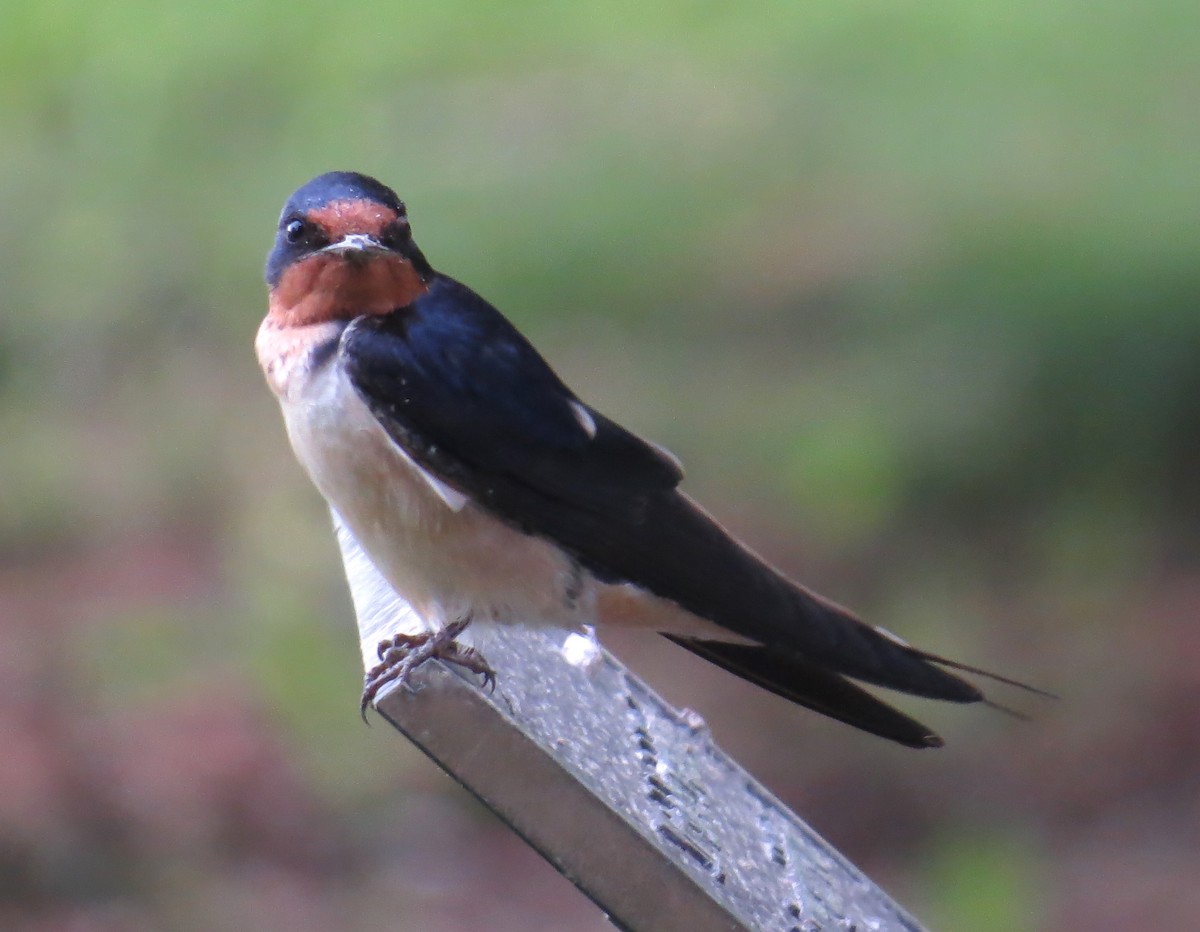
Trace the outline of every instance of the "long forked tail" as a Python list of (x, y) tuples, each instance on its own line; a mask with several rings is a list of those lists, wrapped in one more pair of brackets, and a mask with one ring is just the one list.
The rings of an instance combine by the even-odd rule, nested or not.
[(893, 708), (845, 678), (794, 654), (773, 648), (714, 641), (705, 641), (665, 634), (666, 638), (726, 670), (782, 697), (817, 712), (875, 735), (918, 749), (943, 746), (943, 740), (928, 727)]
[[(1017, 680), (917, 648), (885, 629), (867, 624), (845, 608), (771, 571), (758, 578), (775, 583), (774, 594), (784, 593), (785, 608), (766, 638), (750, 638), (767, 652), (752, 665), (749, 678), (779, 693), (779, 685), (767, 682), (770, 674), (784, 671), (777, 661), (768, 662), (764, 657), (779, 654), (840, 677), (917, 696), (958, 703), (981, 703), (1022, 719), (1025, 715), (989, 699), (976, 685), (958, 674), (967, 673), (1046, 698), (1057, 698), (1053, 694)], [(733, 670), (735, 664), (746, 665), (745, 655), (705, 648), (706, 657)], [(793, 660), (794, 673), (802, 672)]]
[[(906, 645), (908, 650), (915, 655), (929, 662), (943, 667), (989, 679), (995, 682), (1027, 692), (1045, 699), (1057, 700), (1061, 697), (1054, 693), (1008, 677), (977, 667), (956, 661)], [(1018, 720), (1025, 721), (1032, 720), (1030, 715), (982, 695), (980, 702), (986, 706)]]
[(933, 653), (905, 644), (905, 648), (911, 653), (920, 658), (943, 667), (975, 675), (1048, 699), (1059, 700), (1060, 696), (1054, 693), (1008, 677), (977, 667), (949, 659)]
[[(666, 634), (666, 638), (730, 672), (795, 703), (875, 735), (918, 749), (941, 747), (944, 741), (928, 727), (897, 710), (841, 675), (794, 652), (776, 647), (701, 640)], [(1053, 694), (1024, 683), (901, 644), (904, 650), (920, 661), (978, 675), (1047, 698), (1058, 698)], [(1026, 719), (1027, 715), (993, 701), (972, 685), (947, 673), (942, 675), (962, 683), (962, 690), (949, 690), (937, 698), (966, 703), (978, 702), (1019, 719)]]

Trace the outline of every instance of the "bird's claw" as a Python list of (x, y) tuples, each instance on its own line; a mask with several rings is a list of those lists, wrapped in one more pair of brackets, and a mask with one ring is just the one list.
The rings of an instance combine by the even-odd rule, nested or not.
[(460, 644), (456, 640), (469, 624), (469, 619), (451, 623), (438, 631), (415, 634), (399, 633), (379, 642), (376, 652), (380, 662), (365, 674), (363, 692), (360, 701), (360, 714), (365, 723), (367, 710), (383, 687), (394, 682), (403, 687), (407, 687), (409, 678), (413, 672), (428, 660), (437, 659), (463, 668), (483, 677), (483, 686), (494, 692), (496, 677), (494, 671), (478, 651), (471, 647)]

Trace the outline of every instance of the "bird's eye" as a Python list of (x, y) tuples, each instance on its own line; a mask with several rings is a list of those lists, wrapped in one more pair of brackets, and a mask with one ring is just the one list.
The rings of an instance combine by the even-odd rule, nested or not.
[(284, 230), (287, 241), (291, 244), (299, 243), (305, 236), (308, 231), (308, 226), (302, 219), (293, 219), (285, 226)]
[(400, 217), (385, 228), (381, 237), (384, 244), (394, 249), (404, 246), (411, 238), (411, 227), (406, 217)]

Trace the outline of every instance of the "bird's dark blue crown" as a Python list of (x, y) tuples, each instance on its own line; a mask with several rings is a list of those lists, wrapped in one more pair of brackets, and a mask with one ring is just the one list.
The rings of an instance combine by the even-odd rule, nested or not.
[(281, 219), (292, 214), (301, 214), (339, 200), (367, 200), (383, 205), (401, 214), (405, 213), (405, 207), (394, 191), (374, 178), (355, 172), (328, 172), (314, 178), (296, 190), (288, 200), (281, 215)]

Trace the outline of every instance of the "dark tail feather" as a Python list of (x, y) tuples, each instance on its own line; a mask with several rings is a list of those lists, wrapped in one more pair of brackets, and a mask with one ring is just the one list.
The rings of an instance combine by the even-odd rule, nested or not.
[[(984, 677), (998, 683), (1013, 687), (1044, 698), (1056, 700), (1062, 698), (1053, 693), (1020, 681), (997, 674), (993, 672), (956, 661), (916, 648), (905, 645), (910, 652), (923, 659), (943, 667)], [(999, 706), (995, 706), (1004, 711), (1011, 711)], [(1019, 712), (1016, 717), (1024, 717)], [(996, 705), (988, 701), (988, 705)]]
[(1019, 721), (1028, 722), (1033, 720), (1032, 716), (1013, 708), (996, 702), (990, 699), (985, 697), (982, 703), (992, 709)]
[(1049, 699), (1060, 698), (1054, 694), (1020, 681), (914, 647), (885, 629), (866, 624), (844, 608), (792, 583), (792, 604), (803, 624), (787, 628), (791, 643), (784, 638), (773, 641), (774, 646), (800, 653), (810, 662), (852, 679), (922, 697), (961, 703), (981, 702), (1020, 718), (1023, 714), (991, 701), (977, 686), (949, 671), (972, 674)]
[(943, 740), (926, 726), (893, 708), (844, 678), (795, 654), (771, 648), (714, 641), (705, 641), (664, 634), (668, 639), (730, 672), (795, 703), (865, 731), (913, 748), (942, 747)]

